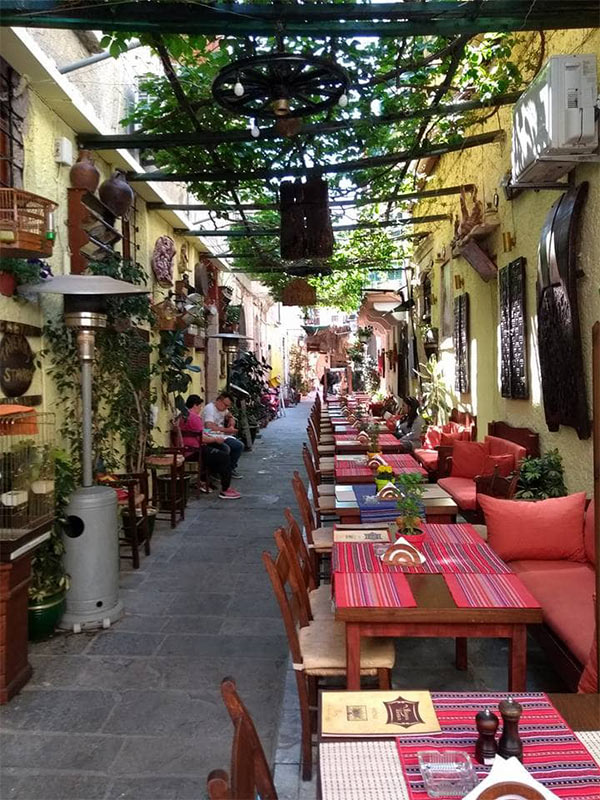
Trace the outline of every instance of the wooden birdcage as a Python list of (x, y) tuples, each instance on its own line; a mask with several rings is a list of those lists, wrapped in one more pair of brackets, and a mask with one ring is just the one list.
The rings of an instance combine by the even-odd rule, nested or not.
[(54, 234), (52, 216), (57, 204), (50, 200), (21, 189), (9, 188), (0, 188), (0, 256), (18, 258), (47, 257), (52, 254)]

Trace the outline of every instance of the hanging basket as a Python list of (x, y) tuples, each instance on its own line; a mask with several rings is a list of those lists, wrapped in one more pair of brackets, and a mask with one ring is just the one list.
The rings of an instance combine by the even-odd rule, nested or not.
[(316, 303), (316, 289), (312, 286), (303, 278), (297, 278), (290, 281), (284, 288), (282, 294), (282, 304), (288, 306), (314, 306)]

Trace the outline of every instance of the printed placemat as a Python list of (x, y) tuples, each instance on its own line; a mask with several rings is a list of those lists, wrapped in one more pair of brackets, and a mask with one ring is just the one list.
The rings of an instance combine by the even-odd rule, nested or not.
[(539, 608), (540, 604), (515, 574), (446, 574), (444, 578), (457, 607), (488, 608)]
[(334, 587), (335, 604), (339, 608), (401, 608), (416, 607), (416, 602), (407, 581), (406, 576), (400, 573), (340, 573), (335, 576)]

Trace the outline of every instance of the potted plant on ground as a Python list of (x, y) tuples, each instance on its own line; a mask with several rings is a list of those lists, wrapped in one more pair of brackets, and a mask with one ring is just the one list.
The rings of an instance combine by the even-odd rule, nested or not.
[(525, 457), (521, 463), (516, 498), (526, 500), (538, 500), (556, 497), (561, 497), (567, 495), (567, 490), (564, 480), (564, 471), (561, 457), (558, 450), (554, 449), (537, 458), (529, 456)]
[(29, 261), (26, 259), (5, 257), (7, 258), (0, 258), (0, 293), (6, 296), (13, 296), (17, 286), (22, 284), (37, 283), (41, 280), (41, 271), (43, 264), (39, 259), (33, 259)]
[(421, 474), (409, 472), (399, 474), (396, 478), (395, 482), (400, 492), (397, 502), (398, 515), (396, 519), (397, 535), (405, 537), (408, 541), (416, 547), (420, 546), (426, 537), (421, 527), (423, 511), (423, 504), (422, 499), (424, 491)]
[(28, 618), (29, 638), (34, 641), (45, 639), (52, 634), (64, 613), (65, 597), (69, 582), (68, 575), (64, 572), (63, 561), (64, 546), (62, 538), (63, 529), (66, 523), (65, 512), (69, 499), (75, 485), (75, 481), (73, 465), (67, 454), (61, 450), (55, 450), (52, 455), (54, 467), (54, 521), (50, 538), (35, 550), (32, 557), (32, 575), (29, 590)]

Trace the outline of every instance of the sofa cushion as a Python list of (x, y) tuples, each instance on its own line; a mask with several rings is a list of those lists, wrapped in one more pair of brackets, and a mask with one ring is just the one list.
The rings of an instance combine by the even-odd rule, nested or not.
[(594, 524), (595, 520), (594, 509), (594, 500), (592, 500), (586, 511), (584, 529), (584, 548), (586, 557), (589, 562), (596, 565), (595, 536)]
[(413, 451), (413, 454), (417, 461), (423, 465), (427, 471), (433, 471), (437, 469), (439, 458), (439, 454), (437, 450), (434, 450), (422, 448), (418, 448)]
[(424, 437), (423, 444), (424, 448), (429, 450), (433, 450), (441, 444), (441, 438), (442, 434), (441, 429), (437, 426), (432, 425), (428, 427)]
[(498, 555), (506, 561), (520, 559), (532, 559), (585, 561), (583, 538), (585, 493), (581, 492), (564, 497), (548, 499), (535, 502), (509, 500), (479, 495), (478, 499), (488, 530), (488, 542)]
[(472, 478), (483, 473), (486, 457), (489, 453), (489, 449), (486, 443), (474, 442), (455, 441), (453, 444), (452, 459), (451, 477), (462, 478)]
[(512, 454), (514, 457), (515, 465), (518, 466), (523, 458), (527, 455), (527, 450), (523, 447), (509, 440), (493, 436), (486, 436), (484, 441), (489, 445), (489, 453), (493, 455)]
[(515, 560), (507, 562), (512, 570), (517, 573), (534, 572), (542, 570), (551, 570), (556, 571), (577, 569), (580, 565), (580, 562), (576, 562), (564, 560), (555, 560), (537, 559), (533, 560), (527, 559)]
[(501, 455), (487, 455), (484, 464), (484, 468), (483, 475), (493, 475), (497, 468), (498, 475), (502, 477), (507, 477), (514, 471), (515, 467), (514, 456), (511, 454), (503, 454)]
[(477, 499), (475, 482), (471, 478), (453, 477), (439, 479), (438, 485), (448, 493), (455, 501), (460, 508), (464, 510), (476, 510), (477, 506)]
[(440, 445), (445, 446), (453, 446), (456, 441), (464, 441), (462, 433), (454, 432), (452, 433), (442, 433), (441, 436)]
[(595, 573), (590, 564), (571, 564), (571, 569), (542, 569), (535, 571), (520, 572), (518, 576), (538, 601), (542, 607), (544, 621), (565, 644), (577, 659), (584, 665), (587, 661), (593, 639), (595, 620), (593, 596), (595, 583)]

